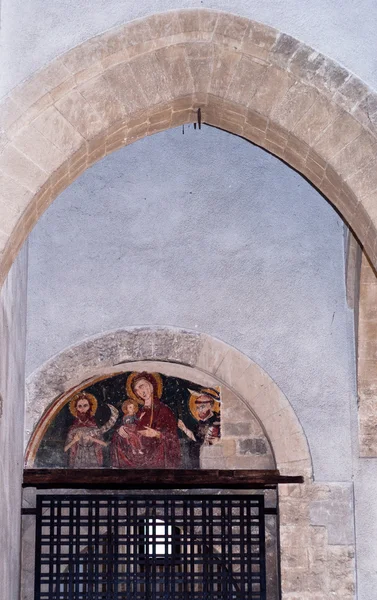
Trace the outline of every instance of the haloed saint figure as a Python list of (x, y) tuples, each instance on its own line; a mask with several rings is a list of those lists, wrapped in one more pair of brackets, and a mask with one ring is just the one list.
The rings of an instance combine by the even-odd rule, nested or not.
[(144, 373), (133, 373), (127, 378), (126, 389), (129, 398), (123, 403), (122, 408), (124, 415), (121, 425), (113, 435), (111, 443), (111, 462), (113, 467), (120, 468), (175, 468), (179, 466), (181, 461), (181, 453), (176, 420), (172, 410), (160, 401), (162, 393), (162, 380), (159, 374)]
[(103, 466), (103, 447), (107, 445), (103, 438), (103, 432), (98, 427), (94, 418), (97, 408), (97, 399), (91, 394), (83, 392), (76, 395), (71, 401), (69, 407), (71, 414), (75, 416), (75, 420), (68, 430), (64, 451), (69, 453), (69, 468), (97, 468)]
[(89, 383), (84, 381), (81, 387), (55, 399), (56, 408), (54, 413), (51, 407), (43, 418), (43, 436), (39, 432), (39, 428), (34, 432), (31, 446), (27, 453), (28, 466), (80, 469), (114, 468), (123, 469), (155, 469), (200, 468), (202, 447), (217, 443), (221, 437), (220, 420), (221, 405), (220, 388), (205, 388), (196, 383), (173, 376), (158, 373), (125, 371), (99, 378)]

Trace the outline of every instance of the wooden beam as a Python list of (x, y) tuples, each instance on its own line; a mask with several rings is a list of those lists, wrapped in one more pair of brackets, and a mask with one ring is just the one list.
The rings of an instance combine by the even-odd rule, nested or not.
[(146, 489), (203, 488), (220, 488), (243, 489), (276, 487), (280, 483), (303, 483), (303, 476), (281, 476), (278, 470), (203, 470), (143, 469), (28, 469), (24, 470), (23, 487), (35, 487), (39, 489), (67, 488), (76, 489)]

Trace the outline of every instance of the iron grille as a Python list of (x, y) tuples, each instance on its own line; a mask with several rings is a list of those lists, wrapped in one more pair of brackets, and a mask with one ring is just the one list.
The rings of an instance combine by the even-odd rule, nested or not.
[(264, 499), (262, 495), (197, 496), (108, 496), (54, 496), (37, 496), (37, 522), (35, 600), (266, 600), (264, 521)]

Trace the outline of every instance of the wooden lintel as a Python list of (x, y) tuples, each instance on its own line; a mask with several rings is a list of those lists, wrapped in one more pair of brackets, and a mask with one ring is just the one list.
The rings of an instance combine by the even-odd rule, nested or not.
[(221, 488), (240, 489), (263, 488), (271, 488), (283, 483), (303, 483), (303, 476), (281, 476), (278, 470), (208, 470), (138, 469), (24, 469), (23, 487), (34, 487), (41, 489), (65, 488), (70, 489), (144, 489)]

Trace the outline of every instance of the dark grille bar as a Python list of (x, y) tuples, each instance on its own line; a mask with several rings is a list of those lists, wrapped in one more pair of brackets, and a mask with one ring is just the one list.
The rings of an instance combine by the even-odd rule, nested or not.
[(260, 600), (266, 600), (264, 522), (264, 499), (263, 495), (195, 496), (96, 496), (37, 496), (36, 579), (35, 600)]

